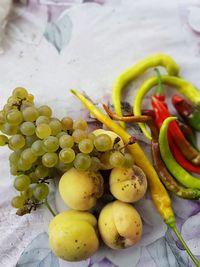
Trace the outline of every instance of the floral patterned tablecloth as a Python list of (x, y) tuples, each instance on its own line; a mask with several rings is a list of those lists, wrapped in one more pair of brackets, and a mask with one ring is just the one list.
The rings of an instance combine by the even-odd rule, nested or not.
[[(74, 88), (84, 91), (97, 103), (111, 99), (111, 88), (114, 80), (120, 72), (140, 59), (154, 53), (163, 52), (170, 54), (181, 65), (181, 75), (200, 89), (200, 0), (171, 0), (167, 1), (151, 0), (54, 0), (22, 0), (15, 1), (7, 25), (2, 45), (4, 52), (0, 57), (0, 84), (1, 92), (0, 105), (3, 105), (14, 87), (22, 85), (34, 94), (37, 105), (48, 103), (53, 109), (55, 115), (60, 117), (68, 114), (75, 118), (79, 116), (87, 116), (87, 112), (79, 102), (70, 95), (69, 89)], [(1, 180), (0, 180), (0, 267), (62, 267), (163, 267), (194, 266), (178, 241), (162, 221), (155, 209), (148, 195), (135, 205), (142, 217), (144, 224), (143, 236), (141, 242), (136, 246), (121, 252), (103, 248), (89, 260), (78, 263), (67, 263), (57, 259), (49, 249), (47, 228), (50, 215), (42, 208), (31, 214), (18, 218), (10, 205), (10, 200), (15, 194), (12, 184), (13, 178), (9, 175), (8, 157), (9, 153), (7, 148), (2, 148), (0, 152)], [(177, 217), (178, 227), (194, 254), (200, 259), (200, 201), (193, 201), (181, 200), (172, 196), (173, 207)], [(124, 94), (124, 100), (131, 102), (139, 82), (137, 81), (131, 90), (126, 90)], [(148, 144), (139, 136), (142, 140), (141, 144), (149, 151)], [(57, 210), (61, 209), (57, 200)]]

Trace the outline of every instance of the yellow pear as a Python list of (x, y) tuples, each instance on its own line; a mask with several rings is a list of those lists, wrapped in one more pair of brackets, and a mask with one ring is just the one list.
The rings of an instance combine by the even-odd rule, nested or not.
[(121, 201), (130, 203), (135, 202), (141, 199), (144, 195), (147, 189), (147, 181), (146, 176), (142, 170), (142, 169), (138, 167), (134, 164), (132, 168), (113, 168), (110, 175), (109, 182), (110, 186), (110, 190), (114, 197)]
[(106, 245), (113, 249), (124, 249), (134, 245), (140, 240), (142, 233), (142, 222), (139, 214), (135, 208), (131, 205), (117, 200), (110, 203), (105, 206), (102, 210), (100, 214), (98, 222), (99, 230), (102, 238)]
[(49, 243), (52, 250), (56, 256), (61, 258), (67, 261), (79, 261), (84, 260), (91, 256), (98, 250), (99, 244), (98, 238), (96, 233), (97, 221), (95, 217), (91, 214), (87, 212), (69, 210), (61, 213), (56, 216), (51, 222), (49, 226)]
[(61, 178), (59, 182), (59, 191), (61, 196), (64, 201), (70, 208), (78, 210), (88, 210), (94, 206), (95, 206), (97, 199), (101, 197), (103, 193), (103, 178), (99, 172), (89, 171), (80, 171), (74, 168), (72, 168), (64, 174)]

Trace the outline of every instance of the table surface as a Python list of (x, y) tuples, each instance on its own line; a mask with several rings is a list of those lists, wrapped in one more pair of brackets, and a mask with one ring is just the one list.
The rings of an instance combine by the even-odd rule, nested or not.
[[(25, 1), (15, 1), (5, 32), (2, 44), (4, 52), (0, 57), (0, 80), (1, 94), (0, 103), (1, 107), (16, 86), (24, 86), (34, 95), (36, 104), (48, 104), (53, 108), (55, 116), (61, 117), (67, 114), (75, 118), (79, 116), (88, 116), (82, 105), (70, 94), (69, 89), (74, 88), (85, 92), (97, 103), (111, 99), (111, 90), (113, 82), (119, 73), (140, 59), (155, 53), (162, 52), (169, 54), (177, 61), (181, 68), (181, 75), (200, 89), (200, 2), (191, 0), (172, 0), (168, 1), (152, 0), (93, 0), (88, 1), (76, 0), (29, 0)], [(14, 196), (15, 192), (12, 186), (13, 178), (9, 173), (8, 158), (9, 152), (6, 148), (2, 148), (0, 154), (1, 177), (0, 184), (0, 267), (26, 266), (55, 267), (59, 266), (70, 267), (157, 267), (194, 266), (178, 242), (159, 217), (148, 195), (135, 205), (142, 217), (144, 224), (143, 236), (141, 242), (136, 246), (121, 252), (102, 249), (89, 260), (75, 264), (62, 261), (55, 258), (49, 248), (47, 230), (48, 222), (51, 218), (43, 208), (29, 215), (17, 217), (10, 205), (10, 199)], [(194, 201), (180, 200), (172, 195), (172, 201), (177, 220), (178, 227), (194, 254), (200, 259), (200, 201)], [(139, 79), (133, 86), (133, 90), (125, 90), (124, 98), (131, 103), (136, 89), (141, 82)]]

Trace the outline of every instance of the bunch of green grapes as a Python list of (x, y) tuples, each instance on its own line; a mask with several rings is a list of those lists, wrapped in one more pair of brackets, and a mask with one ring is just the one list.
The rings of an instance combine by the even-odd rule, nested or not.
[(46, 105), (38, 107), (34, 106), (34, 99), (33, 95), (29, 94), (25, 88), (17, 87), (13, 92), (0, 112), (0, 129), (2, 133), (0, 136), (0, 146), (7, 145), (13, 151), (9, 158), (11, 175), (15, 175), (14, 188), (20, 193), (13, 198), (11, 203), (13, 207), (18, 209), (18, 214), (21, 215), (31, 212), (32, 209), (36, 209), (39, 204), (46, 203), (49, 191), (48, 184), (48, 180), (56, 177), (57, 172), (63, 173), (73, 167), (82, 171), (89, 170), (96, 171), (102, 169), (105, 163), (109, 163), (112, 167), (130, 167), (133, 163), (132, 156), (121, 149), (116, 148), (116, 144), (120, 139), (113, 144), (111, 137), (105, 133), (96, 136), (89, 131), (87, 122), (81, 119), (73, 121), (71, 117), (65, 117), (60, 120), (56, 118), (52, 117), (52, 111), (50, 107)]

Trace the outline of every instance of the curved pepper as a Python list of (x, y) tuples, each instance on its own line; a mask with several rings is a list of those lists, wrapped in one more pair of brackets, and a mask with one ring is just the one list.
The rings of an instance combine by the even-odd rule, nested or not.
[(159, 142), (160, 150), (162, 158), (166, 165), (168, 169), (171, 173), (176, 179), (178, 181), (184, 186), (189, 188), (193, 188), (200, 189), (200, 179), (191, 175), (177, 163), (172, 154), (169, 147), (167, 135), (169, 123), (177, 119), (174, 117), (170, 117), (166, 119), (165, 120), (160, 129), (159, 138)]
[[(198, 106), (200, 106), (200, 92), (192, 85), (188, 82), (180, 78), (166, 75), (167, 76), (161, 76), (161, 79), (164, 84), (169, 85), (174, 87), (182, 94), (192, 102)], [(134, 115), (141, 115), (141, 109), (142, 101), (144, 97), (153, 87), (157, 85), (159, 81), (157, 77), (151, 77), (143, 83), (141, 87), (138, 90), (135, 96), (134, 100), (133, 111)], [(139, 125), (142, 131), (147, 138), (151, 140), (151, 136), (149, 132), (148, 132), (144, 123), (139, 123)]]
[[(190, 144), (181, 131), (177, 123), (178, 122), (173, 121), (170, 125), (169, 127), (169, 131), (170, 135), (168, 136), (171, 138), (167, 140), (169, 140), (173, 139), (173, 140), (177, 145), (185, 157), (187, 159), (192, 163), (195, 165), (200, 166), (200, 154), (198, 150), (197, 150)], [(155, 111), (156, 119), (156, 121), (159, 128), (160, 128), (162, 124), (165, 119), (172, 116), (164, 103), (158, 100), (153, 96), (152, 99), (152, 105)]]
[[(112, 89), (112, 100), (115, 110), (116, 114), (122, 116), (121, 105), (120, 101), (121, 97), (121, 94), (123, 89), (128, 83), (136, 78), (150, 68), (152, 68), (158, 66), (162, 66), (166, 68), (169, 75), (174, 75), (174, 76), (178, 75), (179, 71), (179, 67), (173, 59), (169, 56), (163, 53), (160, 53), (153, 55), (146, 58), (140, 61), (132, 66), (121, 73), (115, 81), (113, 86)], [(125, 125), (123, 121), (119, 124), (124, 127)]]
[(193, 131), (192, 127), (185, 123), (179, 120), (177, 120), (177, 122), (182, 132), (186, 138), (195, 149), (199, 151), (199, 148), (197, 146), (195, 133)]
[[(168, 194), (166, 190), (162, 184), (155, 170), (141, 148), (138, 143), (136, 143), (127, 146), (134, 159), (136, 164), (143, 170), (147, 177), (150, 191), (152, 199), (154, 203), (165, 222), (172, 221), (174, 220), (174, 215), (173, 211), (171, 207), (171, 201)], [(127, 132), (119, 125), (117, 124), (111, 119), (100, 111), (94, 104), (81, 94), (74, 90), (70, 91), (84, 104), (94, 117), (120, 136), (125, 144), (128, 144), (130, 139), (131, 135)]]
[(200, 190), (196, 189), (186, 188), (177, 183), (175, 180), (168, 171), (164, 163), (161, 158), (160, 150), (158, 141), (158, 137), (159, 131), (156, 125), (154, 120), (148, 121), (148, 125), (151, 131), (152, 136), (151, 147), (152, 155), (154, 166), (162, 182), (168, 190), (172, 192), (178, 196), (179, 197), (187, 199), (199, 199), (200, 197)]
[(200, 109), (193, 105), (188, 101), (180, 96), (176, 95), (175, 94), (172, 98), (172, 102), (179, 115), (194, 129), (197, 131), (200, 131)]
[[(200, 263), (194, 256), (183, 239), (181, 235), (176, 226), (176, 222), (174, 214), (171, 205), (171, 201), (167, 192), (165, 188), (161, 182), (155, 170), (141, 148), (137, 143), (127, 146), (130, 152), (133, 156), (135, 160), (136, 165), (142, 168), (147, 177), (150, 193), (155, 206), (167, 225), (173, 230), (176, 235), (195, 264), (196, 266), (200, 267)], [(95, 118), (104, 124), (113, 131), (121, 137), (124, 142), (128, 144), (131, 136), (121, 127), (115, 123), (108, 117), (99, 110), (94, 104), (81, 94), (74, 90), (70, 90), (87, 108), (91, 112)]]

